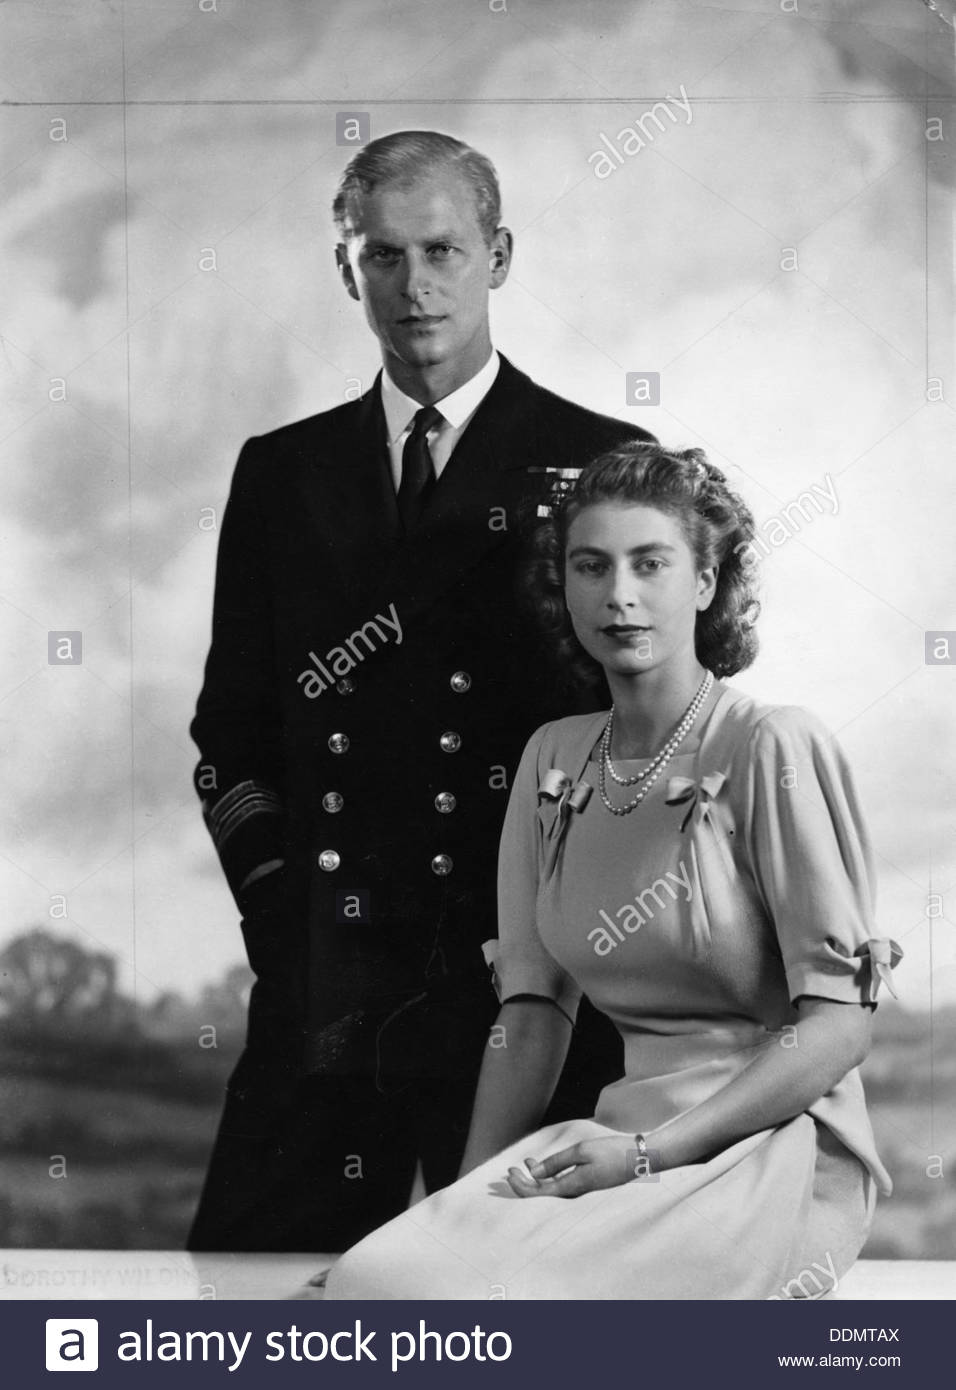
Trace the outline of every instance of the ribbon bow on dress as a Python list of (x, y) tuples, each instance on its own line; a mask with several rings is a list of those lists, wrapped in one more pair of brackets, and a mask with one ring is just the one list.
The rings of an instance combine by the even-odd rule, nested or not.
[(899, 997), (892, 982), (891, 972), (902, 958), (903, 954), (901, 947), (891, 938), (870, 938), (849, 954), (841, 942), (831, 937), (826, 943), (840, 955), (852, 960), (859, 959), (862, 963), (869, 963), (869, 977), (866, 988), (868, 1002), (876, 1002), (880, 982), (884, 983), (894, 999)]
[(544, 844), (545, 856), (542, 870), (544, 879), (550, 878), (557, 866), (564, 834), (570, 822), (571, 812), (582, 812), (593, 790), (589, 783), (582, 781), (572, 784), (571, 779), (561, 769), (553, 768), (544, 774), (540, 782), (538, 792), (538, 818), (544, 832)]
[(562, 831), (566, 824), (571, 811), (580, 812), (588, 802), (593, 790), (590, 784), (582, 779), (575, 785), (561, 769), (550, 769), (541, 780), (538, 791), (539, 807), (544, 800), (554, 807), (553, 814), (546, 814), (546, 808), (542, 808), (542, 820), (546, 823), (548, 839), (552, 839)]
[(691, 826), (688, 843), (689, 877), (691, 886), (690, 917), (695, 950), (700, 951), (710, 943), (710, 920), (726, 920), (726, 915), (735, 912), (735, 887), (737, 872), (726, 834), (719, 825), (713, 813), (714, 803), (728, 779), (722, 771), (704, 775), (698, 782), (683, 776), (670, 777), (666, 786), (665, 802), (670, 805), (690, 804), (680, 826), (681, 835)]

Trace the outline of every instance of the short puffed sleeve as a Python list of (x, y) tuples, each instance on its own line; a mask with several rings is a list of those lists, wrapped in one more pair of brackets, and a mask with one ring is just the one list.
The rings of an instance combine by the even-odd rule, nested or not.
[(780, 707), (761, 718), (750, 736), (748, 836), (755, 880), (776, 930), (792, 1002), (807, 994), (841, 1002), (873, 1003), (882, 980), (894, 994), (890, 972), (902, 954), (895, 942), (876, 934), (874, 915), (875, 877), (871, 850), (850, 768), (836, 740), (812, 714), (798, 707)]
[(498, 864), (498, 939), (484, 942), (482, 948), (487, 963), (491, 966), (495, 989), (501, 1004), (516, 995), (528, 994), (552, 1000), (573, 1024), (583, 991), (543, 946), (537, 924), (537, 901), (543, 855), (541, 822), (538, 813), (538, 787), (546, 759), (543, 754), (551, 725), (545, 725), (532, 736), (524, 751), (513, 784), (501, 835)]

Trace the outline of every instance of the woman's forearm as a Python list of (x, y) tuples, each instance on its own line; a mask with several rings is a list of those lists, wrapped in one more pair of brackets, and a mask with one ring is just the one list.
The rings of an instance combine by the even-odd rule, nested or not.
[(663, 1170), (694, 1162), (753, 1133), (780, 1124), (805, 1110), (829, 1090), (865, 1056), (869, 1041), (870, 1009), (856, 1005), (808, 999), (796, 1026), (767, 1048), (728, 1085), (691, 1110), (646, 1136), (648, 1146)]
[(466, 1147), (459, 1172), (460, 1177), (539, 1126), (556, 1087), (568, 1050), (572, 1029), (569, 1020), (550, 1000), (533, 998), (505, 1002), (489, 1035), (479, 1079)]

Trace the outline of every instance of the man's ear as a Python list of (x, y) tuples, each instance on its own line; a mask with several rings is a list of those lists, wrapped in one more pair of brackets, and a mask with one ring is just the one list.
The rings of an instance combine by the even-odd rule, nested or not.
[(354, 300), (359, 301), (360, 297), (349, 258), (346, 243), (339, 243), (335, 249), (335, 258), (340, 277), (348, 293)]
[(513, 237), (511, 232), (506, 226), (500, 226), (495, 231), (488, 248), (489, 266), (489, 288), (498, 289), (506, 280), (509, 272), (513, 253)]

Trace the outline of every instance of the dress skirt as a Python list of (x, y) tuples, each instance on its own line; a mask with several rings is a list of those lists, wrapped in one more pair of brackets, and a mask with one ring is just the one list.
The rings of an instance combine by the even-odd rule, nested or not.
[(417, 1300), (805, 1299), (829, 1297), (854, 1262), (867, 1236), (876, 1199), (876, 1185), (866, 1167), (823, 1125), (803, 1113), (784, 1125), (752, 1135), (707, 1160), (573, 1198), (515, 1196), (504, 1178), (509, 1167), (580, 1141), (619, 1133), (593, 1120), (572, 1120), (537, 1131), (381, 1227), (344, 1254), (328, 1276), (326, 1299)]

